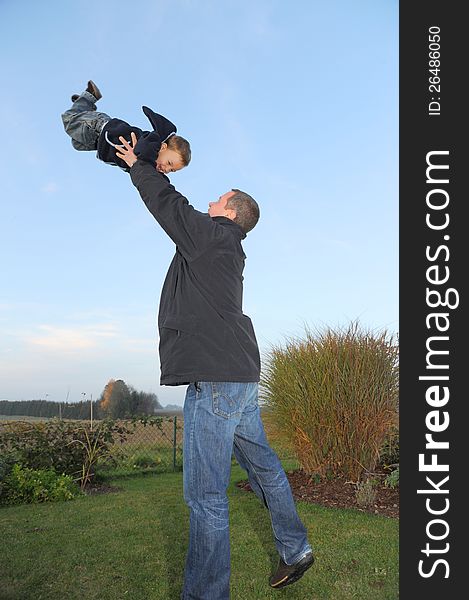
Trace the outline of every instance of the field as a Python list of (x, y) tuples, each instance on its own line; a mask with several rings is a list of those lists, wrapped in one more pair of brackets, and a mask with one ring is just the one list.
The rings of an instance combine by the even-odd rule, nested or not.
[(0, 415), (0, 423), (3, 421), (22, 421), (35, 422), (48, 421), (53, 420), (53, 418), (28, 416), (14, 415)]

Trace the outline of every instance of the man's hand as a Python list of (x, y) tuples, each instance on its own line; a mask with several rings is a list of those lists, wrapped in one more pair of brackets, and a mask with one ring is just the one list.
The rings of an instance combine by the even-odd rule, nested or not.
[(119, 152), (116, 148), (116, 156), (124, 161), (130, 168), (138, 160), (133, 150), (137, 142), (136, 134), (133, 132), (131, 132), (131, 143), (130, 145), (124, 137), (120, 136), (119, 139), (122, 143), (122, 146), (119, 146)]

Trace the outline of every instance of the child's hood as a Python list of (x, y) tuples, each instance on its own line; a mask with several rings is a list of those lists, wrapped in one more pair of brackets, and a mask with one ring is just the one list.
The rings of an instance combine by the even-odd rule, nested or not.
[(148, 107), (142, 105), (142, 110), (149, 120), (154, 130), (158, 133), (163, 143), (169, 136), (174, 134), (177, 132), (177, 128), (173, 123), (163, 116), (155, 112)]

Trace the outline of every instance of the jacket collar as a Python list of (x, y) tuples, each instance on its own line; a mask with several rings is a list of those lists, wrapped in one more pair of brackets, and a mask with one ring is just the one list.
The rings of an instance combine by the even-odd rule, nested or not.
[(224, 226), (230, 227), (234, 234), (239, 235), (240, 239), (246, 238), (246, 233), (242, 230), (241, 226), (236, 223), (231, 219), (221, 216), (216, 216), (211, 219)]

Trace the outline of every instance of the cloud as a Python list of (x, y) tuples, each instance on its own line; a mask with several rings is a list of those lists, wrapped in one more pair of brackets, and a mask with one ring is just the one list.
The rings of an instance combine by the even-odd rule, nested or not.
[(10, 310), (15, 307), (15, 305), (11, 303), (0, 303), (0, 311), (6, 311)]
[(87, 348), (93, 348), (99, 345), (102, 339), (113, 338), (117, 336), (116, 327), (111, 324), (103, 324), (79, 328), (64, 328), (47, 325), (41, 325), (37, 328), (43, 333), (41, 334), (28, 336), (26, 341), (35, 346), (41, 347), (47, 350), (59, 351), (72, 351)]
[(267, 4), (262, 6), (262, 5), (252, 3), (249, 8), (249, 19), (246, 23), (246, 34), (251, 43), (255, 43), (260, 46), (265, 48), (266, 44), (266, 39), (273, 40), (276, 36), (277, 31), (272, 21), (272, 7)]
[(136, 353), (145, 355), (156, 356), (157, 343), (155, 338), (150, 337), (148, 338), (129, 338), (125, 339), (125, 347), (127, 352), (134, 354)]
[(58, 191), (59, 187), (57, 183), (52, 181), (45, 184), (41, 189), (42, 192), (47, 193), (54, 193)]

